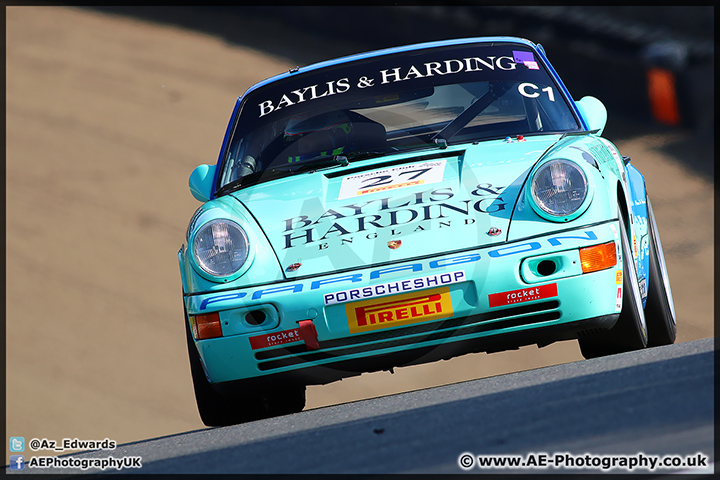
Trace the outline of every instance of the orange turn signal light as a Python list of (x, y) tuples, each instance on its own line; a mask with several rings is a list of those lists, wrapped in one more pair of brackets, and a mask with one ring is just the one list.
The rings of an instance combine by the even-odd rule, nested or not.
[(193, 316), (190, 316), (190, 319), (193, 335), (198, 340), (222, 337), (222, 330), (218, 311), (212, 313)]
[(617, 264), (616, 247), (614, 241), (603, 244), (579, 249), (581, 264), (583, 273), (588, 273), (606, 269), (613, 267)]

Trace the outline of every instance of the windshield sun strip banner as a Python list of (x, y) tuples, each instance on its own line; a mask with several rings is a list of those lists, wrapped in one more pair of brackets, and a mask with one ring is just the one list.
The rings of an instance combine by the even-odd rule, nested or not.
[(401, 54), (372, 56), (354, 62), (338, 64), (271, 82), (258, 89), (246, 94), (240, 120), (243, 130), (251, 130), (257, 127), (257, 119), (265, 121), (281, 112), (283, 116), (296, 114), (300, 111), (307, 111), (309, 103), (314, 105), (316, 110), (331, 104), (365, 101), (380, 98), (392, 98), (402, 91), (432, 88), (440, 85), (473, 82), (520, 81), (545, 83), (551, 78), (539, 65), (532, 48), (519, 44), (493, 45), (484, 42), (472, 45), (442, 46), (431, 49), (423, 49), (412, 55)]

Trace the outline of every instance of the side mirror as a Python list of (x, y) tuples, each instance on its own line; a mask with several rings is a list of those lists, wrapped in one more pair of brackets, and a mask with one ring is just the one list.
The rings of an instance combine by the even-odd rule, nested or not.
[(194, 169), (189, 178), (189, 187), (194, 198), (201, 202), (206, 202), (210, 199), (212, 191), (214, 178), (215, 178), (216, 165), (208, 165), (204, 164), (199, 166)]
[(596, 98), (591, 96), (585, 96), (580, 100), (575, 102), (583, 118), (588, 126), (589, 130), (598, 130), (598, 135), (602, 134), (607, 121), (607, 112), (606, 108), (602, 102)]

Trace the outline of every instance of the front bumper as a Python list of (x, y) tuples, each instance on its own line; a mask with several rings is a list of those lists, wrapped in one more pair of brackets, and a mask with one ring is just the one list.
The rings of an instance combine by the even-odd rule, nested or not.
[[(579, 248), (617, 241), (617, 222), (607, 222), (578, 230), (521, 240), (498, 247), (451, 253), (394, 264), (300, 280), (207, 294), (185, 295), (186, 306), (189, 316), (219, 311), (223, 337), (195, 341), (208, 378), (213, 383), (269, 377), (309, 384), (321, 384), (365, 372), (437, 360), (477, 351), (498, 351), (536, 343), (542, 345), (613, 327), (621, 308), (622, 292), (621, 261), (615, 267), (583, 275), (580, 265)], [(310, 319), (318, 341), (307, 343), (299, 327), (301, 321), (306, 327)]]

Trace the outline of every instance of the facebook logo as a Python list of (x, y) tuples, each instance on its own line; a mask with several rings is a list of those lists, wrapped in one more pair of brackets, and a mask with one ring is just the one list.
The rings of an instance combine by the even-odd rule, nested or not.
[(11, 455), (10, 458), (10, 462), (9, 466), (11, 470), (23, 470), (25, 466), (25, 464), (24, 455)]
[(23, 452), (25, 448), (25, 441), (24, 437), (10, 437), (9, 448), (10, 451), (15, 452)]

